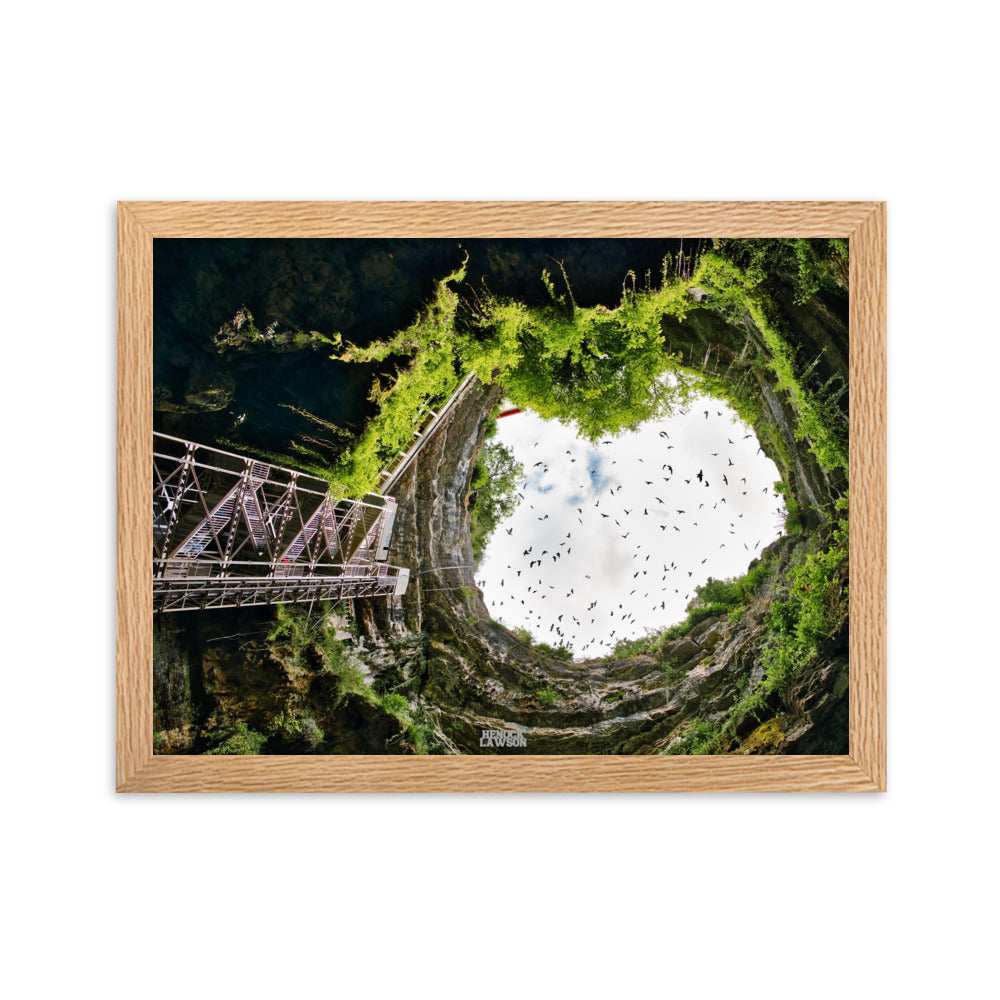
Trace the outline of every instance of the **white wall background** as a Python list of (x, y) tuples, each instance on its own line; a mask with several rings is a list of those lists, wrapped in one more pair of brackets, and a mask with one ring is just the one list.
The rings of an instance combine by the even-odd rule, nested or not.
[[(985, 947), (995, 943), (994, 733), (997, 713), (995, 419), (997, 369), (994, 12), (986, 4), (779, 3), (585, 8), (571, 3), (321, 5), (52, 3), (10, 8), (4, 30), (3, 412), (7, 457), (1, 501), (10, 570), (4, 620), (4, 983), (12, 997), (210, 997), (423, 995), (486, 998), (652, 995), (860, 997), (984, 996), (995, 980)], [(113, 785), (115, 199), (387, 198), (888, 199), (890, 227), (890, 791), (883, 796), (311, 797), (115, 796)], [(53, 584), (72, 558), (94, 574), (79, 591)], [(45, 473), (46, 493), (22, 488), (28, 472)]]

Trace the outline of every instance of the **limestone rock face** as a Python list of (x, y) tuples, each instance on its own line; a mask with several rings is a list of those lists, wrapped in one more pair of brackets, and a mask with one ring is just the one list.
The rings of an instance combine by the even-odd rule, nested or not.
[[(763, 588), (736, 622), (724, 616), (703, 620), (685, 636), (663, 644), (656, 654), (569, 664), (539, 652), (491, 619), (476, 584), (467, 501), (473, 467), (484, 440), (487, 417), (503, 396), (503, 388), (473, 381), (394, 491), (399, 506), (388, 559), (411, 570), (409, 589), (399, 602), (355, 601), (367, 669), (383, 690), (402, 691), (432, 732), (430, 749), (447, 753), (570, 754), (643, 754), (675, 751), (701, 723), (733, 717), (734, 731), (724, 751), (742, 753), (842, 754), (848, 751), (848, 635), (846, 623), (804, 670), (784, 698), (753, 710), (732, 712), (764, 676), (763, 654), (773, 593)], [(325, 737), (320, 744), (284, 746), (279, 752), (384, 754), (409, 751), (400, 720), (354, 694), (343, 698), (320, 664), (296, 663), (247, 647), (262, 632), (263, 611), (237, 609), (202, 616), (197, 623), (165, 625), (153, 678), (160, 752), (203, 752), (198, 733), (241, 723), (261, 732), (279, 716), (311, 719)], [(765, 452), (775, 461), (797, 505), (802, 531), (778, 540), (766, 552), (777, 570), (797, 562), (824, 530), (829, 504), (847, 489), (846, 477), (826, 473), (797, 434), (799, 416), (765, 364), (746, 368), (764, 403), (764, 415), (755, 430)], [(693, 365), (706, 357), (719, 373), (749, 352), (766, 350), (760, 333), (746, 317), (723, 316), (702, 289), (690, 288), (691, 307), (683, 323), (664, 319), (661, 330), (667, 347)], [(341, 288), (338, 267), (314, 267), (315, 298), (324, 304), (320, 315), (294, 313), (295, 304), (276, 299), (263, 311), (292, 329), (341, 329), (350, 335), (363, 303), (378, 299), (356, 293), (365, 281), (382, 282), (391, 267), (406, 270), (399, 254), (375, 247)], [(825, 380), (847, 375), (847, 331), (843, 319), (816, 301), (801, 306), (791, 294), (776, 297), (786, 327), (797, 331), (796, 347)], [(207, 363), (194, 366), (186, 355), (166, 360), (190, 372), (187, 382), (159, 395), (158, 407), (169, 412), (215, 411), (229, 404), (233, 384)], [(489, 261), (496, 274), (522, 274), (537, 284), (537, 262), (510, 254)], [(524, 745), (483, 746), (483, 730), (518, 732)], [(180, 324), (204, 311), (194, 303), (174, 319)], [(208, 295), (221, 280), (202, 269)], [(237, 309), (250, 290), (239, 288), (229, 305)], [(837, 403), (846, 420), (847, 396)]]
[[(395, 607), (362, 599), (355, 607), (370, 652), (366, 653), (374, 673), (393, 668), (389, 644), (420, 643), (424, 667), (416, 687), (441, 747), (458, 753), (625, 754), (668, 752), (687, 734), (694, 720), (721, 721), (763, 677), (761, 657), (771, 596), (764, 590), (735, 623), (724, 616), (702, 622), (686, 636), (664, 645), (658, 655), (568, 663), (541, 654), (490, 618), (474, 579), (467, 498), (473, 465), (484, 438), (487, 417), (502, 397), (502, 388), (473, 382), (394, 492), (399, 505), (389, 561), (412, 569), (408, 591)], [(751, 753), (847, 753), (847, 625), (784, 698), (738, 720), (731, 751)], [(788, 400), (774, 387), (767, 371), (754, 369), (766, 402), (767, 426), (756, 428), (764, 449), (778, 465), (800, 509), (804, 532), (777, 540), (766, 552), (775, 567), (788, 567), (828, 516), (824, 509), (847, 485), (828, 476), (794, 434), (795, 415)], [(834, 316), (810, 315), (804, 350), (846, 340), (846, 332)], [(705, 316), (685, 324), (686, 336), (720, 338), (720, 317), (700, 307)], [(512, 730), (524, 736), (524, 746), (481, 747), (483, 730)], [(539, 697), (546, 687), (557, 691), (558, 700)]]

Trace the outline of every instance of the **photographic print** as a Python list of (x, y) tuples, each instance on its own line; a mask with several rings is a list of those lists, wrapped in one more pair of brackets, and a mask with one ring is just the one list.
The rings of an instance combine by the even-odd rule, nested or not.
[(641, 758), (658, 767), (676, 759), (851, 758), (852, 683), (852, 424), (852, 246), (849, 236), (705, 236), (703, 224), (669, 236), (336, 236), (155, 238), (151, 255), (152, 553), (150, 722), (153, 759), (280, 759), (289, 768), (299, 759), (499, 758)]

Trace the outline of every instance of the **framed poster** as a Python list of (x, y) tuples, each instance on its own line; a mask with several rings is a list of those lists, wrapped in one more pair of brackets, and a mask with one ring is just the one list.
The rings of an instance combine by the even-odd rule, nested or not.
[(885, 786), (885, 209), (884, 203), (130, 203), (119, 204), (118, 453), (118, 790), (129, 791), (752, 791), (883, 790)]

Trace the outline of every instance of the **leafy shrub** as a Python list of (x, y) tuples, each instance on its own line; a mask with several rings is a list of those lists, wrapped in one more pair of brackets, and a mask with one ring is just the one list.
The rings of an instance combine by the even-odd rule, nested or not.
[(497, 526), (517, 508), (524, 482), (524, 465), (516, 460), (511, 449), (499, 442), (491, 442), (482, 450), (473, 471), (469, 494), (470, 532), (475, 562), (478, 563)]
[(537, 693), (537, 697), (540, 702), (545, 705), (551, 705), (560, 700), (561, 696), (557, 690), (550, 686), (546, 686)]
[(323, 742), (325, 735), (315, 719), (310, 716), (299, 717), (289, 711), (279, 713), (271, 719), (266, 728), (269, 737), (276, 737), (284, 743), (303, 743), (313, 750)]
[(770, 609), (769, 620), (772, 634), (763, 654), (766, 673), (763, 688), (765, 693), (786, 694), (800, 670), (818, 651), (822, 643), (835, 632), (847, 617), (849, 607), (847, 525), (845, 519), (833, 533), (833, 545), (808, 555), (805, 560), (794, 572), (787, 599), (775, 601)]
[(535, 650), (555, 659), (565, 661), (571, 660), (573, 655), (572, 650), (567, 647), (562, 646), (554, 647), (544, 642), (536, 642), (533, 647)]
[(267, 736), (248, 728), (247, 723), (240, 721), (233, 726), (223, 730), (207, 733), (207, 738), (216, 744), (205, 752), (210, 755), (258, 755), (267, 741)]
[(732, 605), (720, 603), (714, 603), (691, 608), (685, 621), (666, 629), (661, 635), (661, 650), (664, 643), (687, 635), (694, 627), (707, 619), (723, 615), (728, 615)]
[(409, 706), (406, 698), (402, 695), (398, 693), (391, 693), (382, 696), (380, 700), (381, 706), (384, 710), (404, 721), (409, 722)]
[(722, 728), (720, 723), (695, 718), (691, 722), (689, 728), (683, 737), (672, 744), (665, 752), (669, 755), (688, 755), (711, 754), (721, 752)]
[(652, 655), (659, 636), (654, 632), (641, 637), (619, 639), (611, 653), (611, 657), (617, 659), (625, 659), (640, 655)]

